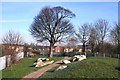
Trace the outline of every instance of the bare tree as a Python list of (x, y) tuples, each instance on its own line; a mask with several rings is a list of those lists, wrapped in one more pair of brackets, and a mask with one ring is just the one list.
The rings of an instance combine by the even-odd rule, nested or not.
[(93, 53), (96, 45), (96, 32), (94, 27), (92, 27), (90, 31), (89, 42), (89, 44), (91, 48), (91, 52)]
[(113, 40), (115, 44), (113, 45), (116, 45), (117, 49), (117, 53), (119, 53), (120, 55), (120, 24), (116, 24), (115, 26), (111, 31), (111, 40)]
[[(6, 44), (6, 47), (8, 48), (4, 49), (3, 50), (4, 55), (11, 55), (12, 59), (11, 57), (12, 61), (11, 59), (12, 63), (16, 62), (15, 58), (15, 54), (16, 52), (15, 51), (17, 47), (16, 46), (24, 43), (23, 42), (21, 35), (18, 33), (14, 33), (13, 31), (9, 31), (3, 38), (2, 41), (5, 46)], [(13, 50), (13, 46), (14, 44), (14, 48)]]
[(14, 33), (13, 31), (9, 31), (6, 35), (5, 37), (4, 35), (4, 39), (3, 37), (2, 42), (5, 44), (15, 44), (20, 45), (18, 44), (23, 44), (22, 36), (18, 33)]
[(73, 48), (75, 50), (77, 47), (77, 42), (78, 42), (77, 38), (73, 35), (74, 36), (70, 36), (67, 40), (68, 44), (67, 42), (67, 47)]
[(102, 19), (98, 19), (95, 24), (96, 35), (96, 39), (98, 50), (98, 52), (102, 52), (103, 54), (103, 44), (106, 36), (109, 29), (108, 22), (106, 20)]
[(70, 22), (69, 18), (75, 17), (75, 14), (71, 11), (62, 7), (58, 6), (59, 7), (54, 7), (52, 8), (48, 7), (44, 7), (34, 19), (34, 21), (30, 28), (31, 35), (36, 38), (36, 40), (41, 42), (47, 40), (50, 44), (50, 57), (54, 56), (53, 55), (53, 50), (54, 44), (61, 41), (64, 37), (68, 35), (68, 34), (73, 32), (73, 26)]
[(87, 23), (85, 24), (84, 24), (80, 27), (79, 28), (79, 32), (77, 33), (76, 34), (78, 38), (80, 41), (81, 43), (82, 41), (83, 48), (82, 46), (82, 50), (83, 54), (85, 51), (85, 47), (87, 42), (88, 42), (90, 34), (90, 29), (91, 25)]

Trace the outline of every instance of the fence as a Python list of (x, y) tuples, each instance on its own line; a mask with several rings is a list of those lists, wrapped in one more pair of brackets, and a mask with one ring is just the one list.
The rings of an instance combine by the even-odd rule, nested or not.
[[(120, 59), (120, 54), (109, 54), (95, 53), (86, 53), (86, 56), (89, 57), (107, 57), (116, 58)], [(72, 57), (76, 55), (80, 55), (80, 53), (78, 52), (69, 52), (59, 53), (55, 53), (54, 51), (53, 56), (67, 56)], [(48, 56), (48, 53), (41, 53), (41, 55), (46, 56)]]
[(93, 56), (98, 57), (107, 57), (116, 58), (120, 59), (120, 54), (105, 54), (97, 53), (91, 54), (93, 53), (87, 53), (88, 58), (89, 57)]
[[(0, 57), (0, 70), (4, 69), (10, 65), (11, 59), (11, 55), (5, 55), (7, 56)], [(19, 52), (21, 53), (16, 54), (16, 60), (18, 61), (22, 58), (24, 58), (24, 52)]]

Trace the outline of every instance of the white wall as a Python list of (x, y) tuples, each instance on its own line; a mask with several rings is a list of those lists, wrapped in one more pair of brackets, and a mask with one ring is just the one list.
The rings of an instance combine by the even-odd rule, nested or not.
[(0, 57), (0, 70), (4, 69), (6, 66), (6, 56), (2, 56), (4, 57)]
[(18, 61), (22, 58), (24, 58), (24, 52), (21, 52), (16, 55), (16, 60)]
[[(11, 57), (11, 55), (5, 55), (7, 56), (0, 57), (0, 70), (4, 69), (10, 65)], [(21, 53), (16, 54), (16, 60), (18, 61), (22, 58), (24, 58), (24, 52), (19, 52)]]

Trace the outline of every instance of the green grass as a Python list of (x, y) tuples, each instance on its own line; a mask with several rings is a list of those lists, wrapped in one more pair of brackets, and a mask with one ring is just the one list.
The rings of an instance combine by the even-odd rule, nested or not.
[(42, 78), (118, 78), (118, 72), (120, 75), (120, 71), (116, 69), (115, 68), (119, 66), (120, 68), (120, 65), (118, 65), (118, 60), (120, 59), (110, 58), (94, 57), (90, 57), (92, 58), (89, 58), (80, 62), (79, 61), (71, 63), (72, 64), (68, 64), (68, 67), (66, 69), (54, 72), (52, 71), (54, 70), (58, 67), (53, 68), (52, 70), (48, 71), (39, 78), (39, 79)]
[[(21, 59), (18, 63), (11, 66), (12, 67), (7, 67), (6, 69), (2, 70), (2, 78), (21, 78), (26, 75), (37, 70), (41, 68), (40, 66), (40, 68), (30, 67), (32, 66), (34, 62), (38, 57), (34, 57), (30, 58), (31, 57), (26, 57), (22, 59)], [(52, 60), (56, 61), (61, 59), (64, 57), (54, 57), (49, 59)]]

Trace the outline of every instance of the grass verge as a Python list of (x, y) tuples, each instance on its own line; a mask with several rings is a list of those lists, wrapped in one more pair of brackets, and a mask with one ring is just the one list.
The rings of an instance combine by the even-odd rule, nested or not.
[(120, 70), (119, 70), (115, 68), (120, 67), (120, 65), (118, 65), (118, 63), (119, 59), (111, 58), (109, 58), (105, 57), (107, 58), (99, 57), (91, 57), (87, 59), (79, 62), (79, 61), (71, 63), (72, 64), (68, 64), (68, 67), (66, 69), (54, 72), (53, 71), (58, 67), (55, 67), (49, 71), (48, 71), (44, 74), (37, 80), (40, 80), (42, 78), (119, 78)]
[[(33, 58), (29, 57), (26, 57), (20, 60), (17, 64), (13, 64), (12, 66), (5, 68), (7, 69), (2, 70), (2, 78), (21, 78), (26, 75), (32, 72), (36, 71), (41, 68), (43, 67), (41, 67), (37, 68), (33, 67), (32, 66), (34, 62), (38, 57), (39, 59), (39, 56), (35, 57), (31, 57)], [(52, 60), (57, 61), (62, 59), (64, 57), (54, 57), (49, 59)]]

